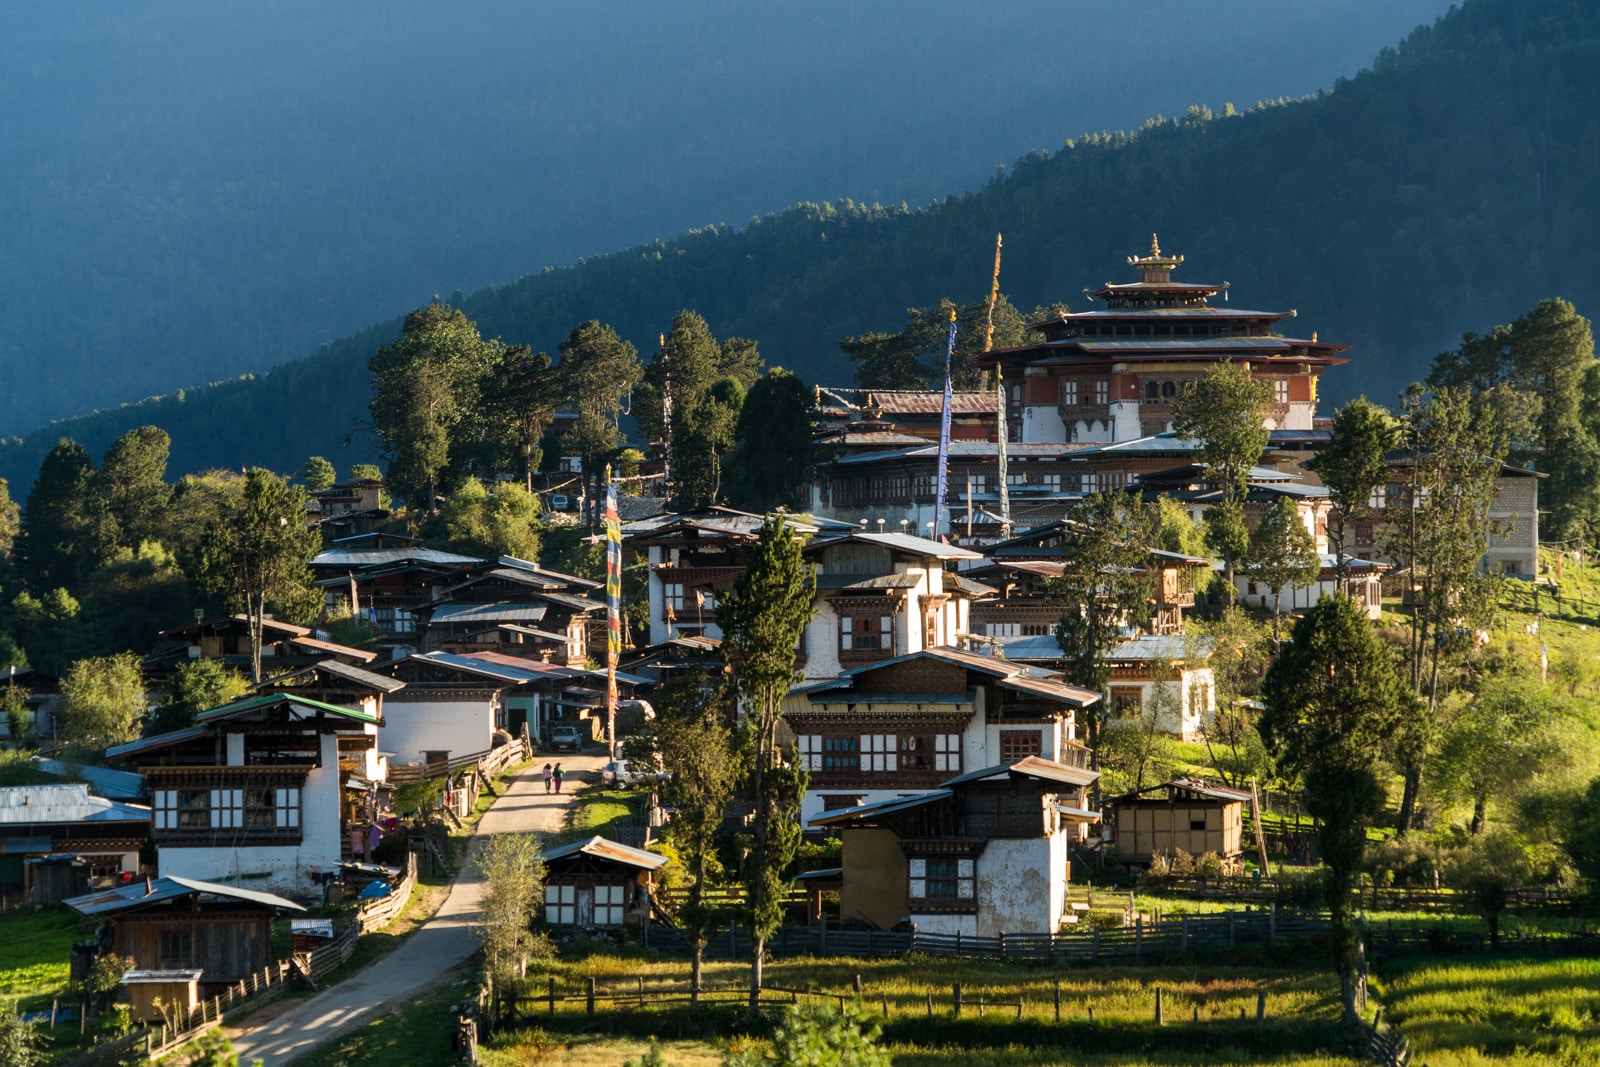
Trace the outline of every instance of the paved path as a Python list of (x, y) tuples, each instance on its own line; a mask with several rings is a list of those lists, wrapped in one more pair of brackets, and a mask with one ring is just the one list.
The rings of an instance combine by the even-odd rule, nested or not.
[[(388, 1005), (417, 994), (443, 973), (469, 959), (480, 947), (470, 927), (479, 915), (481, 884), (476, 865), (477, 851), (486, 835), (519, 832), (547, 832), (559, 830), (571, 794), (545, 795), (540, 772), (546, 757), (542, 756), (507, 783), (506, 790), (479, 822), (466, 863), (437, 914), (409, 937), (395, 951), (351, 977), (253, 1027), (248, 1024), (232, 1038), (241, 1064), (259, 1058), (265, 1067), (285, 1067), (319, 1045), (371, 1021)], [(606, 760), (602, 755), (562, 758), (564, 770), (584, 772), (590, 780)]]

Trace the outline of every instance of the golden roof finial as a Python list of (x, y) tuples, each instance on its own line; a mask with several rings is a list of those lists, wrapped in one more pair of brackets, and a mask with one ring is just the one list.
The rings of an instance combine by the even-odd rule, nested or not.
[(1151, 256), (1160, 256), (1161, 252), (1156, 233), (1152, 233)]

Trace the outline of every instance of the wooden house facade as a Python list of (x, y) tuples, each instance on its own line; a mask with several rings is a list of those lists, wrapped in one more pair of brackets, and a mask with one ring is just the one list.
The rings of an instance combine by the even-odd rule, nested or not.
[(1188, 778), (1180, 778), (1108, 801), (1114, 849), (1118, 862), (1133, 868), (1145, 868), (1158, 856), (1172, 857), (1180, 850), (1192, 856), (1216, 853), (1231, 872), (1239, 869), (1244, 846), (1242, 809), (1251, 799), (1250, 793)]
[(656, 875), (668, 860), (663, 856), (598, 837), (549, 849), (539, 856), (545, 867), (543, 918), (547, 925), (605, 929), (618, 929), (639, 924), (649, 908)]

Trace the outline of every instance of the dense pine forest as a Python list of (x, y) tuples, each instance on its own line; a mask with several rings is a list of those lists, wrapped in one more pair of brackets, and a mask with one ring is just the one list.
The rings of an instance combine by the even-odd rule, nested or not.
[[(1591, 178), (1600, 161), (1600, 83), (1591, 76), (1600, 54), (1600, 17), (1593, 8), (1554, 1), (1475, 0), (1381, 54), (1369, 69), (1315, 98), (1153, 119), (1137, 132), (1088, 137), (1023, 159), (979, 190), (917, 210), (850, 203), (800, 205), (739, 228), (713, 227), (541, 273), (455, 301), (489, 336), (551, 352), (578, 323), (599, 318), (646, 352), (682, 307), (698, 309), (718, 336), (753, 337), (769, 365), (783, 365), (810, 380), (847, 382), (852, 371), (838, 343), (847, 337), (901, 325), (907, 307), (977, 299), (985, 290), (994, 233), (1007, 236), (1003, 287), (1018, 308), (1063, 301), (1082, 310), (1081, 288), (1123, 276), (1122, 259), (1160, 231), (1163, 246), (1187, 255), (1184, 277), (1231, 282), (1233, 295), (1249, 306), (1298, 308), (1297, 331), (1352, 345), (1352, 367), (1329, 377), (1330, 401), (1362, 391), (1385, 403), (1463, 334), (1512, 319), (1547, 296), (1563, 296), (1591, 314), (1600, 284), (1586, 244), (1598, 227)], [(59, 436), (68, 433), (97, 454), (129, 428), (154, 422), (172, 435), (172, 466), (178, 471), (257, 464), (290, 471), (315, 452), (344, 465), (373, 458), (378, 448), (366, 424), (370, 355), (399, 334), (398, 316), (260, 377), (151, 400), (46, 428), (0, 450), (0, 472), (21, 492)]]

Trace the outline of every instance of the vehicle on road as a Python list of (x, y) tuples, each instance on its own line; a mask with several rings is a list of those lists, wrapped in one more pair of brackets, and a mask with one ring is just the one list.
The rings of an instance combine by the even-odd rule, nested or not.
[(629, 760), (613, 760), (604, 765), (601, 772), (603, 784), (613, 787), (627, 786), (648, 782), (658, 782), (668, 777), (665, 773), (653, 770)]
[(558, 724), (551, 728), (548, 735), (548, 742), (552, 751), (559, 752), (577, 752), (582, 748), (583, 737), (577, 727), (569, 724)]

